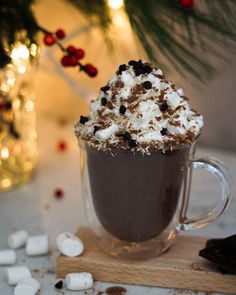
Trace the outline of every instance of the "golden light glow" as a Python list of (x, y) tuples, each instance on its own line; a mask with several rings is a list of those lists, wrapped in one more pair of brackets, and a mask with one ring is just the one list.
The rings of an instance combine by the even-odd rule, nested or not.
[(33, 111), (34, 107), (34, 102), (32, 100), (28, 100), (25, 105), (25, 108), (27, 112), (29, 112)]
[(123, 0), (108, 0), (108, 6), (113, 9), (120, 9), (124, 4)]
[(6, 189), (10, 187), (12, 183), (12, 181), (10, 179), (6, 178), (2, 180), (1, 183), (1, 187), (2, 187)]
[(127, 22), (122, 12), (121, 14), (121, 11), (117, 11), (117, 12), (113, 14), (112, 20), (115, 26), (119, 27), (120, 28), (125, 28), (127, 26)]
[(24, 45), (22, 44), (17, 45), (15, 48), (14, 47), (11, 54), (11, 58), (14, 60), (20, 59), (27, 60), (29, 57), (29, 52), (28, 48)]
[(37, 52), (37, 45), (34, 43), (32, 43), (30, 47), (30, 53), (32, 56), (36, 56)]
[(9, 158), (9, 151), (7, 147), (3, 147), (1, 150), (1, 158), (4, 160)]
[(12, 60), (13, 64), (17, 67), (17, 71), (21, 74), (23, 74), (26, 72), (28, 64), (29, 64), (29, 58), (30, 54), (28, 49), (26, 45), (21, 44), (17, 44), (13, 49), (11, 55)]
[(7, 83), (8, 85), (13, 86), (15, 82), (15, 79), (16, 81), (15, 75), (13, 71), (9, 69), (6, 73), (7, 79)]

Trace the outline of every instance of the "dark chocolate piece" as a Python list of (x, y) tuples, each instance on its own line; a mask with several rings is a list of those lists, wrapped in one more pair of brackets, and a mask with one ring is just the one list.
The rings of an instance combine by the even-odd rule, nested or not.
[(102, 127), (95, 125), (94, 128), (94, 134)]
[(161, 112), (165, 112), (168, 108), (168, 106), (167, 102), (163, 102), (165, 103), (162, 103), (159, 107), (161, 111)]
[(134, 68), (135, 74), (137, 76), (139, 76), (144, 73), (143, 72), (142, 68), (136, 67), (138, 68)]
[(148, 74), (152, 72), (152, 67), (148, 65), (144, 65), (143, 68), (144, 73), (147, 73)]
[(200, 256), (210, 261), (216, 265), (222, 273), (227, 273), (236, 274), (236, 235), (232, 235), (232, 236), (226, 238), (220, 239), (212, 239), (207, 241), (206, 246), (205, 248), (199, 251), (199, 256)]
[(104, 96), (103, 98), (102, 96), (101, 101), (102, 106), (105, 106), (107, 104), (107, 100)]
[(129, 146), (132, 148), (136, 147), (137, 146), (137, 142), (133, 139), (132, 138), (129, 142)]
[(88, 117), (82, 116), (81, 114), (80, 119), (80, 123), (83, 124), (84, 124), (89, 120)]
[(168, 133), (168, 129), (166, 128), (162, 128), (162, 130), (160, 132), (162, 136), (169, 134)]
[(131, 66), (135, 66), (137, 62), (133, 60), (131, 60), (127, 63)]
[(106, 85), (107, 86), (101, 87), (101, 89), (104, 93), (105, 92), (110, 89), (110, 86)]
[(119, 110), (122, 115), (124, 115), (126, 111), (127, 108), (123, 105), (121, 105)]
[(152, 83), (150, 81), (146, 81), (143, 83), (143, 87), (146, 89), (151, 89), (152, 87)]
[(58, 289), (62, 289), (63, 287), (63, 281), (61, 281), (63, 280), (59, 281), (55, 284), (55, 288)]
[(119, 74), (123, 74), (121, 73), (126, 70), (127, 66), (124, 64), (123, 64), (119, 66), (119, 71), (118, 69)]

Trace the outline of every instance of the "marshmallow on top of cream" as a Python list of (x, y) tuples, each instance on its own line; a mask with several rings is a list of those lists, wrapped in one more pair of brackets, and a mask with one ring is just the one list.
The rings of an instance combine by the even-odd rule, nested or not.
[(140, 60), (138, 61), (131, 61), (126, 65), (121, 65), (116, 73), (100, 91), (96, 100), (92, 101), (90, 107), (89, 118), (81, 116), (80, 120), (75, 127), (75, 132), (78, 137), (84, 139), (89, 144), (104, 149), (113, 147), (132, 148), (143, 150), (145, 148), (153, 147), (161, 149), (174, 148), (175, 144), (191, 143), (199, 134), (203, 125), (203, 117), (198, 113), (191, 109), (182, 89), (176, 89), (172, 82), (165, 80), (162, 70)]

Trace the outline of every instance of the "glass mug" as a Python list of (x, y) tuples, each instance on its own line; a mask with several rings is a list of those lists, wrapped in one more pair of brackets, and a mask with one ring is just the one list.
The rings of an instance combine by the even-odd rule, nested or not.
[[(163, 152), (154, 150), (150, 155), (144, 155), (126, 150), (113, 149), (109, 151), (98, 150), (87, 145), (85, 141), (79, 139), (82, 196), (90, 227), (97, 238), (99, 246), (107, 253), (118, 258), (137, 259), (146, 259), (160, 255), (170, 247), (178, 232), (200, 228), (212, 222), (223, 213), (229, 203), (231, 195), (230, 188), (230, 176), (226, 167), (220, 161), (210, 158), (194, 159), (195, 143), (183, 146), (175, 150)], [(221, 187), (221, 197), (216, 206), (209, 212), (198, 217), (191, 218), (187, 217), (191, 180), (191, 173), (193, 168), (199, 168), (207, 170), (217, 178)]]

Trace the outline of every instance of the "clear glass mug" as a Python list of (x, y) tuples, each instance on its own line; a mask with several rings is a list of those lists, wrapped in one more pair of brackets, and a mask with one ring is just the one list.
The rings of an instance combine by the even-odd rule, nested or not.
[[(97, 238), (99, 246), (107, 253), (118, 258), (137, 259), (146, 259), (160, 255), (170, 247), (179, 231), (185, 231), (203, 227), (210, 223), (220, 216), (226, 208), (230, 200), (231, 195), (230, 186), (230, 176), (228, 170), (220, 161), (210, 158), (194, 158), (195, 144), (183, 146), (175, 150), (166, 152), (154, 151), (149, 155), (116, 149), (107, 152), (88, 146), (83, 140), (79, 140), (82, 196), (90, 227)], [(221, 189), (221, 197), (215, 207), (209, 212), (198, 217), (191, 218), (187, 217), (191, 180), (191, 173), (194, 168), (206, 169), (218, 179)]]

